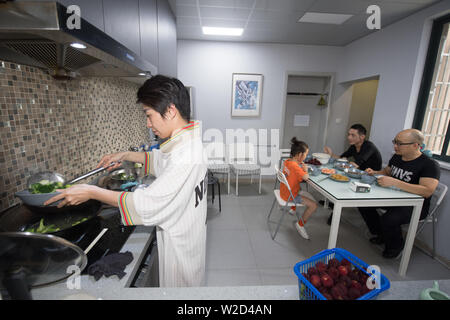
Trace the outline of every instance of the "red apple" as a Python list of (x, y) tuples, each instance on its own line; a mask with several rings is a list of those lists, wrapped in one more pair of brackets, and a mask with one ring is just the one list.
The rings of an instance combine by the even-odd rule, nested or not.
[(350, 276), (346, 275), (344, 276), (340, 276), (340, 280), (345, 283), (347, 287), (350, 287), (352, 282), (352, 280), (348, 277)]
[(327, 274), (323, 274), (321, 277), (321, 282), (323, 286), (329, 288), (333, 286), (334, 282), (332, 278)]
[(336, 281), (338, 280), (340, 274), (338, 270), (334, 267), (330, 267), (328, 270), (328, 273), (333, 280)]
[(315, 287), (317, 288), (320, 287), (321, 283), (321, 280), (319, 276), (315, 274), (313, 275), (311, 275), (310, 280), (311, 284)]
[(314, 274), (318, 274), (317, 269), (314, 267), (310, 267), (307, 272), (310, 276)]
[(338, 270), (341, 276), (347, 276), (348, 274), (348, 270), (346, 266), (340, 265), (338, 268)]
[(361, 290), (362, 286), (358, 281), (354, 280), (352, 280), (351, 287), (356, 288), (356, 289)]
[(331, 290), (330, 292), (333, 298), (333, 299), (338, 300), (344, 300), (344, 295), (340, 286), (334, 286)]
[(327, 270), (327, 265), (321, 261), (320, 261), (318, 262), (317, 262), (315, 266), (317, 270), (320, 273), (318, 274), (322, 273), (325, 273)]

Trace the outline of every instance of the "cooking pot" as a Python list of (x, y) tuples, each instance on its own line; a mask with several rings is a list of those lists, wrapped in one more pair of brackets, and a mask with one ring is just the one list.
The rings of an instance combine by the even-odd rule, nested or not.
[(96, 200), (90, 200), (76, 206), (65, 206), (61, 208), (53, 207), (43, 208), (23, 205), (9, 210), (0, 217), (0, 232), (25, 232), (33, 227), (37, 227), (42, 219), (44, 226), (54, 225), (55, 229), (58, 228), (60, 230), (44, 233), (61, 237), (74, 243), (88, 228), (94, 224), (97, 216), (105, 205)]

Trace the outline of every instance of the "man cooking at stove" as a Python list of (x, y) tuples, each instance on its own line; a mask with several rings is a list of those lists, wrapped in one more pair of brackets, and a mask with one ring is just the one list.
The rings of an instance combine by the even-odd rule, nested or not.
[(202, 286), (204, 280), (206, 235), (206, 217), (207, 205), (206, 200), (207, 184), (206, 177), (207, 169), (199, 124), (189, 120), (190, 110), (190, 101), (188, 91), (178, 79), (157, 75), (146, 81), (137, 91), (138, 103), (142, 103), (147, 120), (147, 127), (152, 129), (155, 134), (162, 138), (168, 138), (160, 147), (149, 152), (122, 152), (106, 155), (100, 160), (98, 167), (105, 166), (113, 162), (117, 162), (110, 170), (118, 168), (121, 161), (129, 161), (144, 164), (145, 173), (157, 177), (150, 186), (130, 192), (119, 192), (85, 184), (75, 185), (65, 190), (57, 190), (62, 193), (48, 200), (46, 204), (63, 199), (58, 206), (75, 205), (93, 199), (119, 207), (123, 225), (156, 225), (159, 260), (159, 278), (161, 287)]

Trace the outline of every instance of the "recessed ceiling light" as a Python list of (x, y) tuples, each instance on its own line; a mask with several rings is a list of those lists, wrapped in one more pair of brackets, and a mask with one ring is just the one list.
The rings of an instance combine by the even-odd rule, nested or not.
[(300, 22), (311, 23), (330, 24), (334, 24), (338, 25), (343, 23), (353, 16), (354, 15), (346, 14), (339, 14), (323, 13), (311, 12), (307, 12), (297, 21)]
[(243, 33), (243, 28), (229, 28), (213, 27), (209, 27), (203, 26), (205, 27), (202, 27), (203, 34), (208, 35), (214, 35), (233, 36), (241, 36)]
[(75, 43), (71, 43), (70, 46), (74, 48), (81, 49), (85, 49), (87, 48), (84, 44), (73, 42)]

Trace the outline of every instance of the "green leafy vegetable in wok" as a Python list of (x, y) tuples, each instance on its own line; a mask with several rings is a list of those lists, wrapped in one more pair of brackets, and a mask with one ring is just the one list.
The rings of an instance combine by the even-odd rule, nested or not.
[(54, 192), (58, 189), (63, 189), (67, 188), (71, 186), (70, 184), (64, 185), (60, 182), (53, 182), (53, 183), (48, 180), (42, 180), (37, 183), (31, 184), (29, 191), (33, 194), (37, 194), (50, 193)]
[(45, 226), (44, 223), (44, 218), (42, 218), (39, 223), (38, 226), (32, 227), (29, 228), (25, 230), (26, 232), (41, 233), (47, 233), (59, 231), (61, 229), (52, 224)]
[[(26, 228), (25, 232), (42, 233), (48, 233), (60, 231), (62, 229), (54, 224), (45, 225), (44, 222), (44, 218), (42, 218), (39, 223), (36, 223), (27, 229)], [(81, 219), (71, 224), (73, 226), (77, 225), (89, 219), (88, 217), (85, 217)]]
[(127, 180), (131, 181), (135, 180), (135, 177), (132, 175), (128, 175), (125, 173), (121, 173), (114, 176), (114, 178), (118, 180)]

